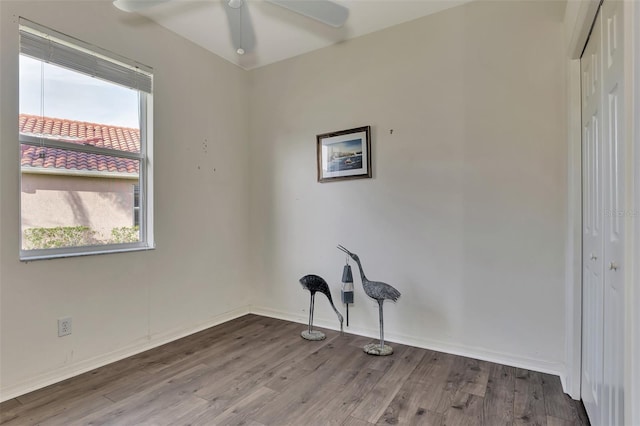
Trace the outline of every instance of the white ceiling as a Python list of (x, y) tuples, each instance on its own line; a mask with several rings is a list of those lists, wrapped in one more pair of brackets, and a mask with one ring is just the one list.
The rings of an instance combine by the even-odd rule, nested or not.
[[(221, 0), (194, 1), (190, 0), (175, 0), (145, 10), (141, 13), (170, 30), (186, 38), (212, 52), (245, 69), (252, 69), (289, 58), (343, 41), (405, 22), (465, 3), (471, 0), (334, 0), (350, 9), (348, 20), (342, 28), (333, 28), (262, 0), (245, 0), (246, 4), (242, 8), (243, 43), (250, 47), (243, 57), (237, 54), (233, 45), (228, 19), (235, 19), (234, 15), (228, 18)], [(251, 40), (255, 41), (255, 46), (251, 49)]]

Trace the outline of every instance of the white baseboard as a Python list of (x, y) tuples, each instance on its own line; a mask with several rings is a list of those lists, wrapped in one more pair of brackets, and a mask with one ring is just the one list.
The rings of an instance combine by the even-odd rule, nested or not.
[(5, 401), (78, 375), (137, 354), (223, 323), (250, 313), (249, 306), (243, 306), (210, 318), (205, 322), (193, 327), (176, 329), (155, 335), (127, 346), (115, 350), (111, 352), (87, 359), (50, 371), (31, 377), (27, 380), (10, 386), (0, 388), (0, 402)]
[[(0, 389), (0, 402), (16, 397), (134, 355), (231, 320), (250, 313), (299, 323), (307, 325), (308, 317), (257, 306), (247, 305), (213, 317), (198, 326), (174, 330), (153, 336), (144, 342), (139, 342), (116, 350), (29, 378), (23, 382)], [(470, 347), (418, 337), (392, 333), (387, 333), (388, 340), (398, 343), (502, 364), (560, 376), (564, 386), (565, 373), (563, 364), (550, 362), (497, 352), (481, 348)], [(374, 338), (378, 337), (379, 330), (372, 328), (350, 327), (348, 333)], [(314, 323), (320, 327), (337, 330), (335, 322), (316, 319)]]
[[(419, 337), (406, 335), (385, 331), (385, 339), (397, 343), (477, 359), (559, 376), (564, 388), (565, 372), (565, 367), (563, 363), (547, 361), (494, 351), (485, 348), (473, 347)], [(307, 324), (308, 317), (257, 306), (252, 306), (249, 311), (254, 314), (300, 323)], [(353, 334), (374, 338), (379, 338), (379, 329), (373, 328), (351, 327), (344, 331)], [(330, 321), (314, 318), (314, 324), (320, 327), (337, 330), (336, 321)]]

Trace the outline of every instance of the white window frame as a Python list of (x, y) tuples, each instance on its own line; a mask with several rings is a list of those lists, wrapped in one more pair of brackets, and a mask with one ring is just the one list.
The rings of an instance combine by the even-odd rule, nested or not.
[[(20, 30), (35, 34), (41, 37), (51, 38), (57, 43), (63, 43), (78, 50), (95, 56), (100, 60), (110, 61), (124, 67), (130, 67), (136, 72), (144, 71), (144, 78), (149, 79), (149, 92), (139, 90), (140, 152), (138, 153), (115, 150), (88, 145), (83, 145), (52, 139), (20, 134), (18, 143), (42, 147), (47, 147), (131, 159), (139, 161), (140, 213), (140, 238), (139, 242), (42, 249), (23, 250), (22, 241), (23, 237), (22, 226), (22, 209), (21, 196), (18, 204), (20, 211), (20, 260), (24, 261), (134, 251), (155, 249), (153, 211), (153, 119), (152, 68), (145, 66), (83, 42), (22, 18), (20, 18)], [(22, 165), (20, 171), (20, 185), (22, 189)], [(106, 78), (104, 80), (115, 84), (119, 84)], [(75, 72), (81, 72), (75, 69), (70, 69)], [(112, 70), (107, 69), (107, 74)]]

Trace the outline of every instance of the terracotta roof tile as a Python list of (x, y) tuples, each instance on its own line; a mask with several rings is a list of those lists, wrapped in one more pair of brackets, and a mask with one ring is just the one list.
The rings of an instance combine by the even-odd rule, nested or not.
[[(21, 134), (42, 136), (83, 145), (88, 144), (98, 147), (136, 153), (140, 152), (140, 136), (139, 129), (120, 127), (62, 119), (20, 114), (19, 119), (19, 130)], [(139, 169), (139, 162), (134, 160), (53, 148), (27, 145), (21, 145), (21, 166), (82, 171), (96, 171), (126, 173), (137, 173)]]

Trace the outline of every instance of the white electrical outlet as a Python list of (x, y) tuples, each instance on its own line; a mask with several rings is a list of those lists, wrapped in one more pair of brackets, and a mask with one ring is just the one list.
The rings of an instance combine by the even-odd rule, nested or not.
[(62, 318), (58, 319), (58, 337), (61, 337), (72, 334), (72, 320), (71, 316), (66, 318)]

